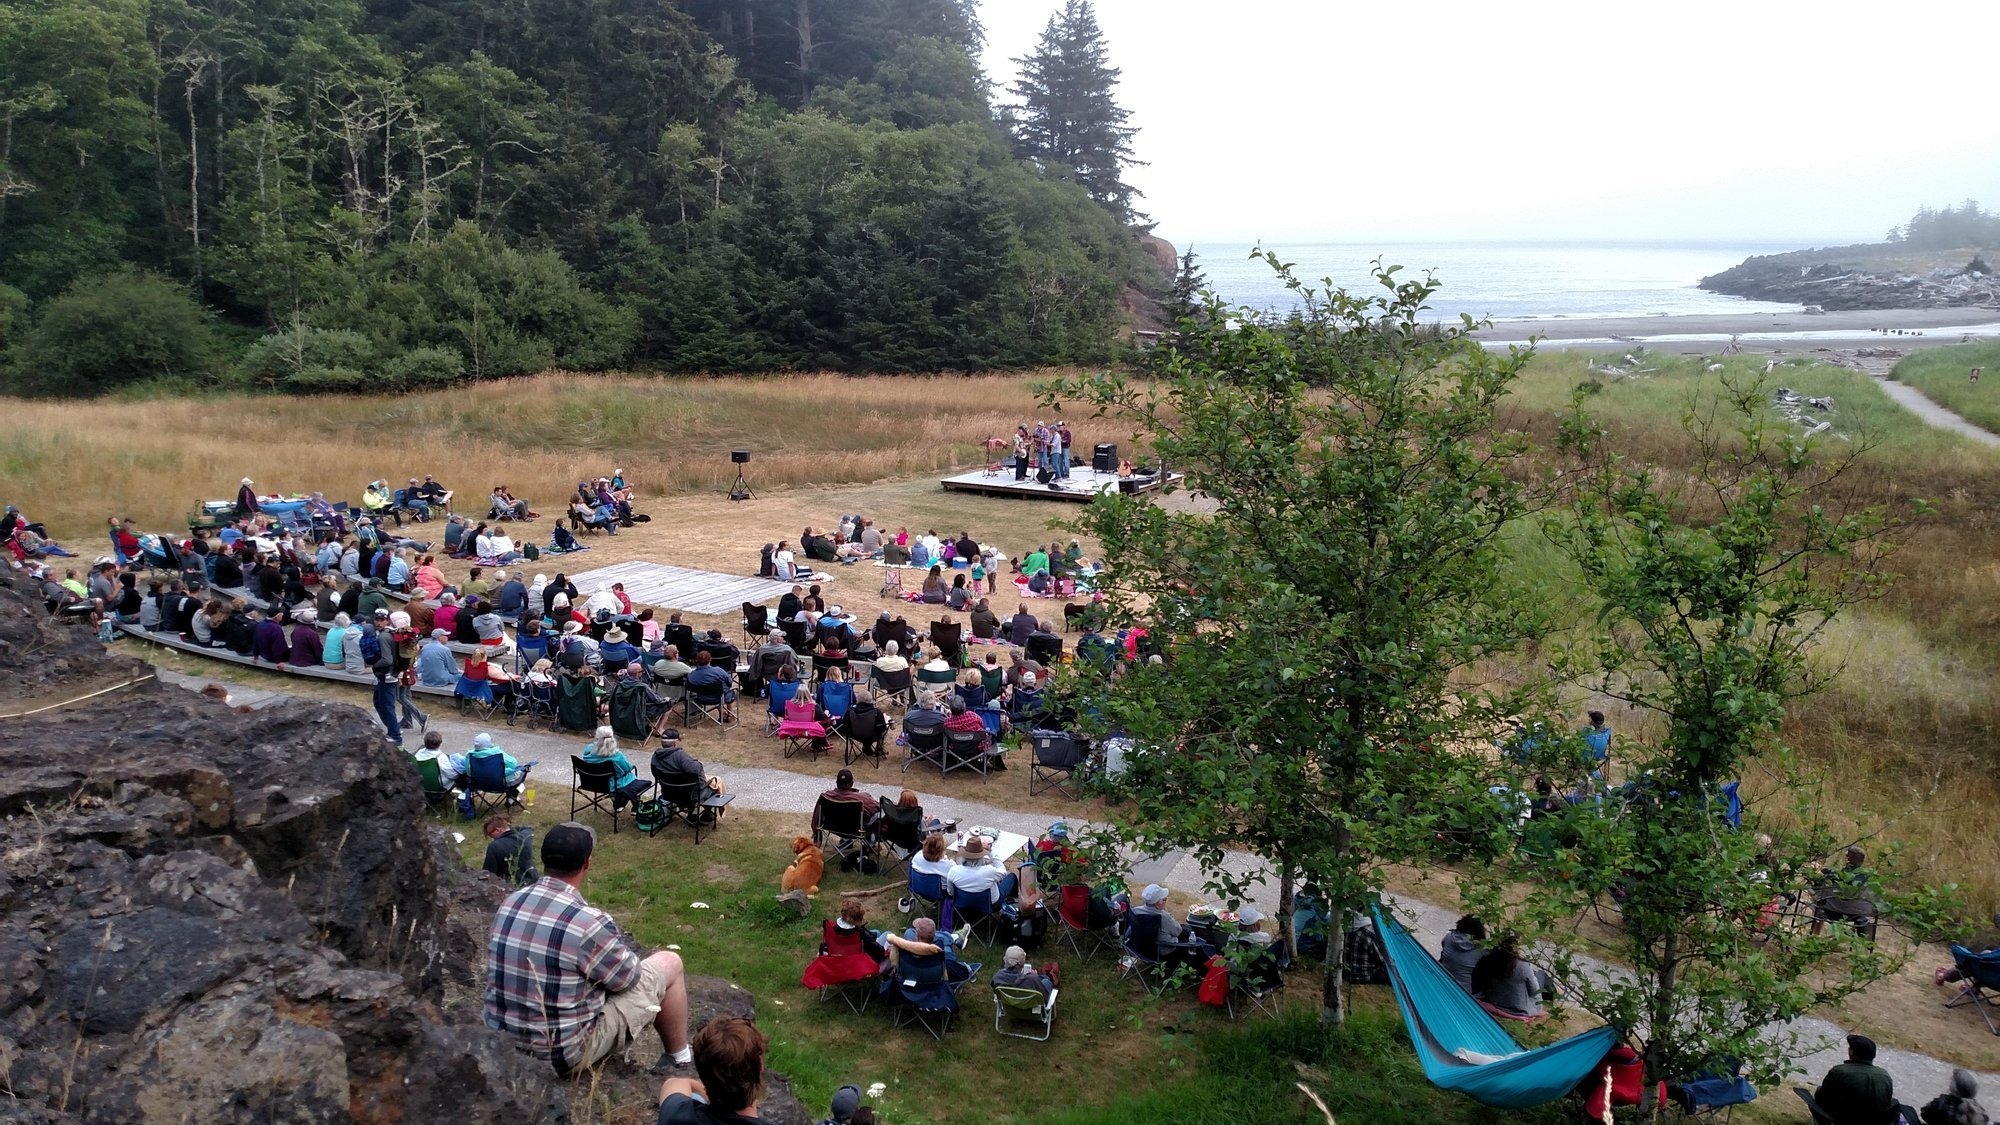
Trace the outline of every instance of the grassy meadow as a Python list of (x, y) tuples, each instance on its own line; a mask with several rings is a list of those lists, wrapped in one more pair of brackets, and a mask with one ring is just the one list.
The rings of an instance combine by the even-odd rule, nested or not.
[[(0, 416), (0, 494), (92, 552), (104, 516), (134, 514), (146, 528), (173, 528), (198, 497), (227, 497), (244, 474), (269, 488), (355, 498), (367, 479), (429, 473), (475, 496), (502, 479), (546, 513), (579, 475), (625, 467), (654, 523), (593, 544), (573, 570), (639, 557), (733, 572), (754, 560), (756, 545), (857, 510), (889, 526), (966, 527), (1010, 550), (1041, 537), (1070, 507), (943, 493), (932, 474), (980, 461), (979, 440), (1037, 414), (1029, 377), (682, 379), (549, 375), (452, 392), (383, 399), (249, 397), (64, 405), (10, 401)], [(2000, 453), (1925, 426), (1889, 401), (1864, 373), (1794, 360), (1765, 375), (1763, 357), (1723, 359), (1727, 375), (1835, 399), (1835, 430), (1871, 446), (1867, 469), (1844, 482), (1847, 500), (1901, 504), (1920, 496), (1936, 507), (1894, 560), (1902, 578), (1884, 600), (1849, 612), (1818, 653), (1836, 676), (1831, 690), (1793, 710), (1787, 736), (1824, 779), (1824, 815), (1877, 850), (1898, 844), (1915, 876), (1960, 885), (1975, 920), (2000, 905), (2000, 855), (1992, 847), (1989, 810), (2000, 806), (2000, 698), (1992, 684), (2000, 601)], [(811, 1107), (843, 1080), (890, 1081), (895, 1120), (943, 1113), (950, 1097), (1009, 1105), (1004, 1065), (955, 1096), (916, 1074), (932, 1058), (988, 1057), (1046, 1066), (1033, 1044), (991, 1041), (975, 1007), (956, 1041), (920, 1055), (869, 1016), (833, 1020), (797, 987), (798, 957), (816, 932), (758, 909), (789, 830), (752, 834), (747, 821), (687, 870), (674, 866), (692, 849), (660, 840), (662, 877), (608, 876), (592, 893), (639, 920), (647, 941), (676, 941), (758, 993), (781, 1028), (778, 1068), (797, 1074)], [(1136, 1004), (1110, 982), (1079, 991), (1074, 1033), (1098, 1062), (1084, 1082), (1063, 1082), (1059, 1121), (1193, 1120), (1242, 1096), (1251, 1120), (1317, 1119), (1291, 1088), (1300, 1068), (1334, 1078), (1320, 1085), (1340, 1120), (1399, 1121), (1372, 1093), (1389, 1086), (1415, 1119), (1476, 1120), (1462, 1103), (1434, 1100), (1403, 1052), (1370, 1065), (1400, 1070), (1378, 1082), (1345, 1078), (1374, 1047), (1311, 1047), (1310, 1014), (1234, 1031), (1183, 1001), (1162, 1009)], [(1625, 454), (1672, 468), (1690, 456), (1679, 422), (1694, 395), (1715, 389), (1708, 359), (1650, 357), (1651, 374), (1608, 378), (1589, 371), (1590, 356), (1553, 351), (1530, 364), (1504, 420), (1546, 442), (1577, 387)], [(1932, 1050), (1988, 1070), (2000, 1065), (2000, 1044), (1962, 1012), (1943, 1012), (1927, 980), (1935, 949), (1838, 1015), (1893, 1045)], [(1591, 620), (1567, 562), (1527, 523), (1509, 536), (1520, 572), (1575, 609), (1573, 628)], [(740, 764), (772, 765), (768, 740), (746, 735), (706, 739), (697, 752)], [(732, 506), (720, 493), (734, 473), (725, 452), (749, 446), (758, 502)], [(829, 589), (864, 612), (876, 604), (873, 572), (843, 567)], [(1014, 785), (969, 783), (939, 793), (1026, 808)], [(1623, 738), (1648, 734), (1647, 719), (1606, 706)], [(1363, 1018), (1355, 1036), (1395, 1037), (1387, 1010)], [(683, 912), (694, 899), (747, 905), (694, 919)], [(1780, 798), (1768, 776), (1745, 778), (1752, 800)], [(1130, 439), (1086, 424), (1079, 442)], [(1496, 675), (1525, 675), (1534, 657), (1525, 655)], [(1575, 711), (1606, 702), (1576, 692)]]
[[(1926, 396), (1984, 428), (2000, 432), (2000, 343), (1987, 342), (1964, 344), (1918, 351), (1899, 361), (1890, 376), (1916, 389)], [(1975, 366), (1982, 369), (1981, 381), (1974, 384), (1968, 374)]]

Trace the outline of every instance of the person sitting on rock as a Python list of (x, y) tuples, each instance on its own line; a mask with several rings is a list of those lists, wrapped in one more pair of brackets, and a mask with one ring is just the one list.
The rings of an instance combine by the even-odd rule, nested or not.
[(682, 961), (675, 952), (661, 951), (642, 957), (633, 941), (608, 914), (589, 905), (580, 892), (594, 849), (594, 832), (582, 825), (564, 822), (549, 830), (540, 850), (545, 876), (509, 895), (498, 910), (489, 935), (483, 1021), (532, 1054), (547, 1061), (562, 1080), (610, 1056), (623, 1053), (648, 1023), (659, 1034), (668, 1062), (683, 1067), (694, 1060), (688, 1037), (688, 993)]
[(483, 860), (483, 869), (504, 879), (513, 885), (524, 886), (539, 881), (541, 874), (534, 857), (534, 829), (530, 826), (514, 826), (508, 816), (503, 814), (490, 817), (483, 826), (485, 838), (489, 841)]

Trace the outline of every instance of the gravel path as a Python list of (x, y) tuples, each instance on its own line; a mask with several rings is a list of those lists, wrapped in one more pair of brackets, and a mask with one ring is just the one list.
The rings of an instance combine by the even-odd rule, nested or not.
[[(431, 728), (443, 732), (447, 747), (466, 748), (476, 733), (488, 730), (516, 760), (537, 762), (531, 775), (549, 799), (570, 785), (569, 756), (580, 753), (584, 740), (576, 736), (490, 724), (479, 725), (434, 708)], [(710, 768), (736, 797), (735, 807), (809, 816), (819, 793), (830, 786), (829, 779), (786, 770), (714, 764)], [(1954, 1064), (1920, 1053), (1884, 1047), (1877, 1060), (1893, 1076), (1900, 1099), (1920, 1106), (1946, 1089)], [(968, 801), (926, 795), (925, 812), (964, 824), (981, 824), (1037, 838), (1050, 823), (1045, 814), (1022, 813)], [(1200, 866), (1184, 853), (1172, 852), (1155, 859), (1134, 861), (1128, 880), (1137, 885), (1154, 882), (1197, 896), (1206, 895)], [(1803, 1019), (1788, 1026), (1807, 1042), (1837, 1044), (1793, 1060), (1803, 1073), (1794, 1080), (1810, 1085), (1844, 1057), (1844, 1029), (1825, 1020)], [(1435, 947), (1456, 920), (1453, 911), (1417, 900), (1402, 897), (1393, 902), (1412, 932), (1427, 946)], [(232, 704), (260, 708), (299, 697), (207, 677), (192, 677), (160, 667), (161, 681), (196, 691), (207, 683), (221, 683), (230, 690)], [(857, 785), (875, 790), (903, 788), (905, 775), (891, 765), (857, 771)], [(2000, 1115), (2000, 1075), (1981, 1074), (1981, 1097), (1990, 1114)], [(1246, 875), (1263, 869), (1262, 861), (1248, 853), (1231, 851), (1224, 861), (1233, 872)], [(1277, 892), (1274, 882), (1254, 888), (1251, 899), (1268, 912), (1275, 911)], [(1782, 1098), (1786, 1106), (1798, 1105), (1787, 1087), (1762, 1091), (1762, 1098)], [(1591, 971), (1619, 972), (1600, 963), (1584, 962)], [(1997, 444), (2000, 437), (1984, 435)]]

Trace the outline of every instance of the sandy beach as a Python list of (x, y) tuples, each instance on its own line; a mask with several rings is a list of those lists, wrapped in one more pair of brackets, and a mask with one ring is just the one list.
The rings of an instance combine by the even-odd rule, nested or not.
[(1601, 318), (1553, 317), (1499, 322), (1477, 334), (1489, 346), (1525, 342), (1534, 336), (1542, 348), (1616, 348), (1637, 343), (1662, 350), (1689, 353), (1717, 353), (1735, 337), (1738, 348), (1744, 352), (1781, 353), (1878, 345), (1907, 349), (1956, 343), (1967, 339), (2000, 338), (2000, 309), (1953, 308), (1947, 309), (1875, 310), (1807, 314), (1800, 312)]

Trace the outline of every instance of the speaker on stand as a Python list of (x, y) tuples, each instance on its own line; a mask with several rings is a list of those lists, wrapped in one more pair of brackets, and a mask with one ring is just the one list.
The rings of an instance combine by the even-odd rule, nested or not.
[(727, 498), (732, 501), (742, 501), (756, 498), (745, 476), (743, 466), (750, 462), (751, 454), (746, 448), (731, 451), (730, 460), (737, 468), (736, 476)]

